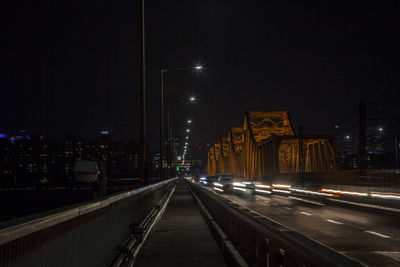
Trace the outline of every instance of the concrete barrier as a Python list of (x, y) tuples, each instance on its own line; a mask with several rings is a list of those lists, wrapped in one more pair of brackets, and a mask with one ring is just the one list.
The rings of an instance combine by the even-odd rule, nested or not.
[(227, 200), (221, 196), (209, 191), (196, 183), (191, 185), (193, 191), (198, 197), (227, 237), (230, 243), (223, 245), (229, 247), (233, 246), (246, 262), (250, 266), (362, 266), (361, 264), (321, 244), (306, 237), (295, 231), (269, 219), (255, 212)]
[(104, 199), (79, 206), (60, 212), (0, 229), (0, 266), (108, 266), (114, 257), (118, 246), (122, 245), (129, 236), (130, 225), (141, 222), (168, 190), (174, 179), (169, 180), (112, 196)]

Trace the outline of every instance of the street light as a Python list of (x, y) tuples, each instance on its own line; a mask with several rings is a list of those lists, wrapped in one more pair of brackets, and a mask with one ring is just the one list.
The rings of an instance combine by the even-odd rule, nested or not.
[(188, 120), (187, 123), (190, 124), (193, 122), (190, 120)]
[[(160, 97), (160, 158), (159, 160), (160, 170), (159, 176), (161, 180), (163, 177), (163, 173), (162, 169), (163, 165), (163, 148), (164, 144), (163, 140), (163, 136), (164, 114), (164, 73), (168, 72), (169, 71), (182, 71), (195, 70), (199, 70), (203, 69), (203, 66), (197, 65), (198, 66), (183, 68), (161, 68), (160, 71), (161, 76)], [(191, 96), (190, 101), (194, 101), (195, 99), (196, 98), (192, 97)], [(168, 127), (168, 136), (169, 134), (169, 125)], [(169, 142), (169, 137), (168, 140)]]
[[(167, 147), (168, 151), (167, 156), (167, 166), (168, 178), (170, 178), (170, 171), (169, 171), (171, 168), (172, 149), (171, 142), (173, 140), (172, 129), (170, 122), (170, 111), (173, 104), (182, 104), (195, 102), (196, 98), (195, 97), (191, 97), (187, 99), (186, 99), (173, 103), (169, 104), (167, 110), (167, 126), (168, 132), (167, 139)], [(186, 132), (189, 133), (191, 129), (187, 129)], [(186, 140), (187, 139), (190, 137), (186, 136)]]

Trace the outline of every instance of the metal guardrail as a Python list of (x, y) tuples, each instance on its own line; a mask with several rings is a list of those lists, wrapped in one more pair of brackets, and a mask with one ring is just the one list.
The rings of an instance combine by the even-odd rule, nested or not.
[(117, 247), (124, 242), (129, 235), (129, 226), (134, 223), (143, 221), (156, 204), (164, 195), (168, 191), (169, 187), (176, 178), (112, 196), (102, 200), (86, 204), (61, 212), (6, 228), (0, 230), (0, 266), (107, 266), (115, 255)]
[(219, 226), (215, 220), (208, 211), (201, 201), (193, 191), (188, 183), (188, 187), (192, 194), (196, 202), (203, 217), (210, 229), (217, 243), (220, 248), (225, 260), (227, 266), (234, 267), (248, 267), (248, 265), (243, 258), (230, 241), (224, 232)]
[(133, 266), (137, 256), (142, 246), (146, 240), (153, 227), (157, 224), (158, 220), (160, 219), (166, 208), (175, 189), (175, 186), (169, 190), (155, 206), (146, 217), (139, 225), (135, 224), (131, 225), (130, 230), (130, 235), (129, 239), (125, 242), (125, 246), (118, 249), (118, 253), (115, 259), (111, 264), (110, 267)]
[(248, 264), (251, 266), (362, 266), (361, 264), (319, 243), (304, 236), (297, 232), (239, 205), (205, 189), (199, 185), (191, 183), (191, 186), (194, 193), (200, 198), (202, 202), (220, 226)]

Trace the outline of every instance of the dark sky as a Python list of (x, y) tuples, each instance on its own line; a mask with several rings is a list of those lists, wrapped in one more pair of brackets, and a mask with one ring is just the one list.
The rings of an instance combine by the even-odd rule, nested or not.
[[(400, 81), (399, 1), (307, 1), (226, 1), (186, 0), (164, 1), (146, 0), (146, 15), (149, 139), (153, 149), (157, 150), (159, 102), (159, 73), (161, 67), (184, 67), (201, 63), (207, 68), (201, 73), (187, 72), (169, 73), (166, 77), (167, 104), (192, 95), (198, 96), (199, 102), (196, 106), (175, 106), (172, 112), (177, 132), (184, 132), (180, 122), (189, 117), (195, 121), (194, 129), (196, 140), (214, 142), (227, 133), (227, 127), (242, 126), (245, 111), (288, 109), (296, 129), (302, 123), (309, 133), (332, 133), (333, 126), (338, 122), (341, 126), (339, 134), (354, 133), (357, 128), (357, 101), (362, 98), (378, 103), (382, 116), (399, 117)], [(126, 0), (112, 1), (29, 1), (20, 1), (1, 8), (1, 68), (0, 131), (13, 131), (23, 128), (55, 138), (63, 137), (69, 132), (87, 138), (93, 138), (101, 128), (111, 129), (120, 140), (139, 140), (140, 80), (139, 66), (140, 38), (139, 1)]]

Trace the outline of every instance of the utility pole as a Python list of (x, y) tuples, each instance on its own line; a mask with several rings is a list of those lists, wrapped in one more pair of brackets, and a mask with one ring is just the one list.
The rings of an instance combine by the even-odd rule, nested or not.
[(171, 156), (172, 158), (171, 147), (173, 146), (171, 142), (172, 142), (172, 132), (170, 124), (170, 111), (173, 104), (169, 104), (167, 110), (167, 175), (166, 173), (167, 179), (170, 179), (171, 177)]
[(304, 152), (303, 145), (304, 141), (304, 137), (303, 126), (301, 125), (300, 124), (298, 133), (299, 137), (299, 170), (301, 174), (302, 179), (304, 180), (305, 172), (305, 167)]
[(148, 179), (147, 168), (148, 167), (147, 160), (147, 131), (146, 126), (147, 128), (146, 121), (146, 81), (145, 58), (145, 28), (144, 5), (144, 0), (141, 0), (141, 42), (141, 55), (140, 59), (141, 67), (141, 144), (142, 156), (141, 173), (141, 177), (143, 181), (147, 184), (149, 183)]
[(366, 119), (367, 107), (366, 102), (365, 100), (361, 100), (360, 102), (359, 100), (359, 167), (361, 172), (364, 173), (366, 169), (366, 156), (365, 152), (366, 148)]
[(398, 138), (399, 136), (397, 131), (395, 134), (395, 158), (396, 168), (398, 169), (400, 168), (399, 163), (399, 138)]
[(163, 152), (164, 148), (163, 135), (164, 113), (163, 115), (164, 103), (164, 72), (166, 72), (162, 69), (161, 68), (160, 75), (161, 73), (160, 100), (160, 150), (159, 169), (159, 177), (160, 181), (163, 180)]

